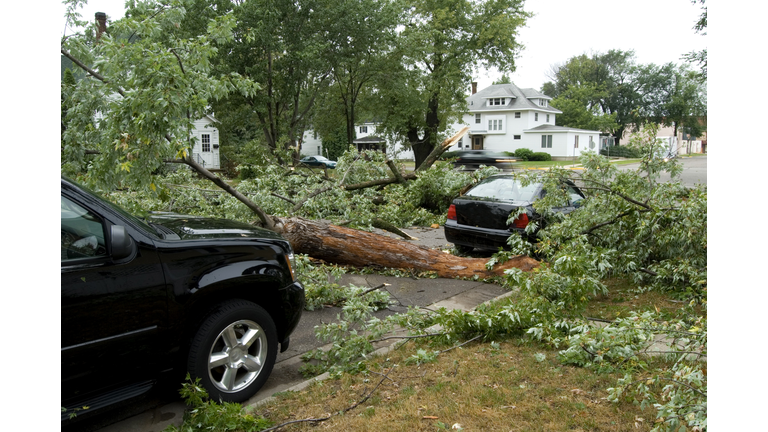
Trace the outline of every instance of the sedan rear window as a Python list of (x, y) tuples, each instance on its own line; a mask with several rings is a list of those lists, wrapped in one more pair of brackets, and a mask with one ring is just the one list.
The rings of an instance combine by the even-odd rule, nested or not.
[(493, 178), (487, 179), (480, 183), (465, 194), (466, 196), (490, 198), (507, 201), (525, 201), (532, 202), (536, 197), (536, 193), (540, 187), (540, 183), (534, 183), (523, 186), (519, 181), (512, 178), (504, 177), (499, 178)]

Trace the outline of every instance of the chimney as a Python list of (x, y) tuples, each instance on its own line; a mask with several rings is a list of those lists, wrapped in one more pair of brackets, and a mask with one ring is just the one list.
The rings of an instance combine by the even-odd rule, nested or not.
[(477, 82), (473, 82), (471, 83), (472, 87), (472, 92), (471, 94), (473, 95), (477, 93)]
[(101, 35), (107, 31), (106, 22), (107, 17), (105, 13), (101, 12), (97, 12), (95, 15), (96, 20), (98, 24), (96, 39), (97, 38), (98, 41), (100, 39)]

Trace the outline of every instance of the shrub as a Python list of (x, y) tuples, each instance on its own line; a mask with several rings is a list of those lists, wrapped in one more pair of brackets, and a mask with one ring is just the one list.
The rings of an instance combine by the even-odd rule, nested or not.
[(528, 158), (529, 161), (551, 161), (551, 155), (547, 153), (543, 152), (533, 152)]
[(263, 167), (252, 164), (246, 163), (240, 165), (235, 168), (238, 173), (238, 178), (241, 180), (251, 179), (255, 179), (259, 177), (263, 172)]
[(600, 154), (604, 156), (611, 156), (631, 158), (640, 158), (641, 156), (640, 152), (637, 149), (625, 146), (609, 146), (611, 147), (604, 148), (600, 150)]
[(534, 152), (532, 150), (525, 148), (520, 148), (516, 150), (515, 151), (513, 155), (523, 161), (528, 161), (530, 157)]
[(450, 152), (445, 152), (438, 158), (441, 160), (446, 160), (458, 157), (459, 151), (452, 151)]

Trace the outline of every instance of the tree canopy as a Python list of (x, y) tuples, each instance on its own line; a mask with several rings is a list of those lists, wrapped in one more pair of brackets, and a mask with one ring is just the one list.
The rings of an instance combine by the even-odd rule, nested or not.
[(553, 97), (552, 105), (564, 112), (557, 119), (557, 124), (602, 131), (613, 135), (617, 143), (627, 130), (636, 130), (645, 123), (654, 122), (677, 127), (684, 123), (691, 125), (695, 123), (692, 119), (704, 116), (706, 112), (706, 96), (704, 87), (693, 80), (693, 76), (687, 68), (670, 63), (662, 65), (636, 63), (633, 51), (610, 50), (606, 53), (584, 54), (573, 57), (564, 64), (553, 67), (550, 74), (551, 82), (545, 83), (541, 90)]
[(389, 61), (389, 68), (375, 84), (378, 103), (382, 110), (383, 128), (397, 136), (405, 137), (413, 150), (418, 167), (441, 140), (451, 120), (458, 119), (465, 107), (466, 89), (470, 86), (472, 70), (479, 66), (494, 66), (503, 72), (512, 72), (515, 68), (514, 60), (522, 47), (517, 38), (518, 30), (531, 14), (523, 11), (523, 0), (418, 0), (402, 3), (405, 18)]

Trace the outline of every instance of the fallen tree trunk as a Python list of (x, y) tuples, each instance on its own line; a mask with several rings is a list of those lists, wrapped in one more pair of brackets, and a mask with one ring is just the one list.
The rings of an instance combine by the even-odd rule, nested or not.
[(511, 268), (519, 268), (524, 271), (529, 271), (539, 266), (538, 261), (526, 256), (519, 256), (496, 266), (490, 272), (485, 266), (487, 259), (481, 258), (463, 258), (398, 239), (312, 220), (295, 217), (281, 219), (275, 228), (292, 246), (297, 253), (306, 254), (314, 258), (337, 264), (357, 266), (378, 266), (392, 268), (408, 268), (423, 271), (435, 271), (439, 277), (450, 278), (470, 278), (476, 276), (483, 278), (503, 275), (505, 270)]

